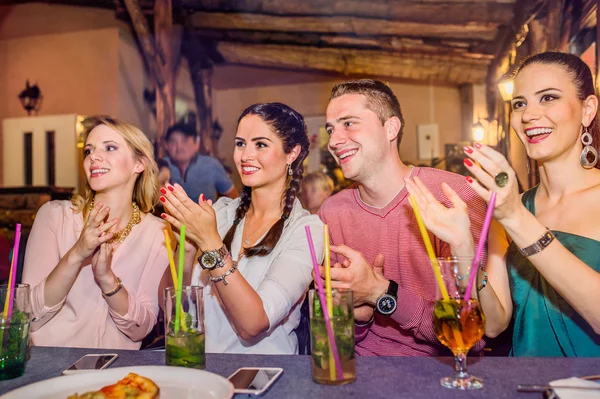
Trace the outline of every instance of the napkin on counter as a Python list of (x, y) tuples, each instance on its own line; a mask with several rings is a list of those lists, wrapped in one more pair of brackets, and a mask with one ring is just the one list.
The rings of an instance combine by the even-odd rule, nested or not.
[(578, 389), (560, 388), (554, 389), (554, 397), (562, 399), (600, 399), (600, 384), (592, 381), (585, 380), (575, 377), (557, 380), (550, 382), (550, 386), (586, 386), (597, 387), (599, 390), (586, 390)]

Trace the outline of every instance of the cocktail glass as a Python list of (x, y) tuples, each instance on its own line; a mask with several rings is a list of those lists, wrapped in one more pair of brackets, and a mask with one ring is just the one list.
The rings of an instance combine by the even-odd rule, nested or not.
[[(8, 285), (0, 285), (0, 380), (5, 380), (15, 378), (24, 374), (25, 363), (28, 346), (31, 315), (30, 296), (30, 287), (26, 284), (17, 284), (13, 290), (8, 293)], [(6, 300), (12, 297), (12, 309), (10, 317), (3, 312)]]
[(333, 315), (330, 315), (334, 337), (340, 359), (343, 377), (340, 381), (330, 369), (330, 365), (334, 364), (331, 353), (327, 331), (319, 297), (315, 289), (309, 291), (309, 307), (311, 338), (312, 363), (312, 379), (319, 384), (338, 385), (350, 383), (356, 379), (354, 329), (353, 301), (352, 290), (332, 290)]
[(205, 346), (203, 300), (203, 288), (199, 286), (183, 286), (181, 294), (181, 302), (179, 318), (179, 323), (176, 322), (176, 291), (173, 286), (165, 289), (165, 330), (166, 352), (166, 364), (172, 366), (177, 366), (201, 369), (205, 369)]
[(437, 299), (434, 307), (433, 318), (434, 330), (439, 341), (451, 350), (455, 358), (456, 375), (440, 379), (441, 385), (445, 387), (463, 390), (479, 389), (483, 387), (483, 380), (470, 375), (467, 371), (467, 355), (469, 351), (483, 336), (485, 325), (485, 318), (480, 306), (479, 302), (476, 298), (477, 290), (473, 289), (470, 298), (465, 298), (464, 294), (468, 283), (472, 258), (462, 257), (437, 258), (447, 288), (448, 299), (444, 298), (439, 286), (437, 292)]

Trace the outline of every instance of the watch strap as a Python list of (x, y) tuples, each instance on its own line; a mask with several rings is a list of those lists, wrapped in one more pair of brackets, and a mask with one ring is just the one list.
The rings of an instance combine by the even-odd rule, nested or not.
[(397, 300), (398, 294), (398, 285), (394, 280), (390, 280), (390, 283), (388, 287), (387, 294), (394, 296)]
[(540, 252), (544, 249), (555, 239), (555, 235), (548, 228), (547, 231), (535, 242), (531, 245), (527, 247), (523, 248), (519, 248), (520, 253), (525, 257), (531, 256)]

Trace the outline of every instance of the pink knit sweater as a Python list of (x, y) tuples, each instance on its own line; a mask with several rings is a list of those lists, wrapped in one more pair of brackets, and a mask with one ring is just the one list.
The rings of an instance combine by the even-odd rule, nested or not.
[[(398, 308), (390, 318), (375, 313), (374, 323), (366, 327), (356, 329), (356, 351), (361, 355), (437, 356), (451, 354), (435, 337), (432, 320), (433, 307), (436, 297), (436, 282), (430, 262), (408, 198), (408, 192), (405, 188), (382, 210), (362, 203), (355, 185), (331, 197), (322, 205), (319, 214), (324, 223), (328, 224), (333, 245), (346, 245), (363, 253), (366, 259), (372, 264), (376, 255), (382, 252), (385, 256), (384, 276), (399, 283)], [(410, 176), (419, 177), (437, 199), (448, 207), (452, 206), (441, 190), (441, 182), (447, 182), (468, 205), (474, 239), (477, 244), (487, 205), (470, 187), (463, 176), (436, 169), (415, 167)], [(429, 234), (437, 256), (451, 256), (450, 246)], [(479, 352), (483, 347), (483, 340), (474, 349)], [(332, 262), (342, 260), (332, 253)]]

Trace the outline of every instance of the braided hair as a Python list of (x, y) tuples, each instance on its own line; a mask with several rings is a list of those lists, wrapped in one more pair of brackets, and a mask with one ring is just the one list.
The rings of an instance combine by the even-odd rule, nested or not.
[[(281, 218), (272, 226), (263, 239), (252, 247), (246, 249), (245, 256), (249, 258), (255, 256), (265, 256), (271, 253), (281, 236), (285, 222), (290, 216), (297, 195), (299, 191), (304, 169), (303, 162), (309, 151), (309, 143), (306, 125), (302, 116), (297, 112), (285, 104), (275, 102), (255, 104), (244, 110), (238, 120), (238, 126), (242, 119), (249, 115), (258, 115), (282, 141), (284, 153), (288, 154), (299, 144), (301, 148), (299, 155), (290, 166), (292, 172), (285, 195), (285, 202)], [(251, 201), (251, 187), (244, 186), (241, 192), (239, 205), (236, 211), (234, 223), (225, 236), (224, 243), (231, 251), (231, 243), (235, 234), (237, 227), (248, 211)]]

